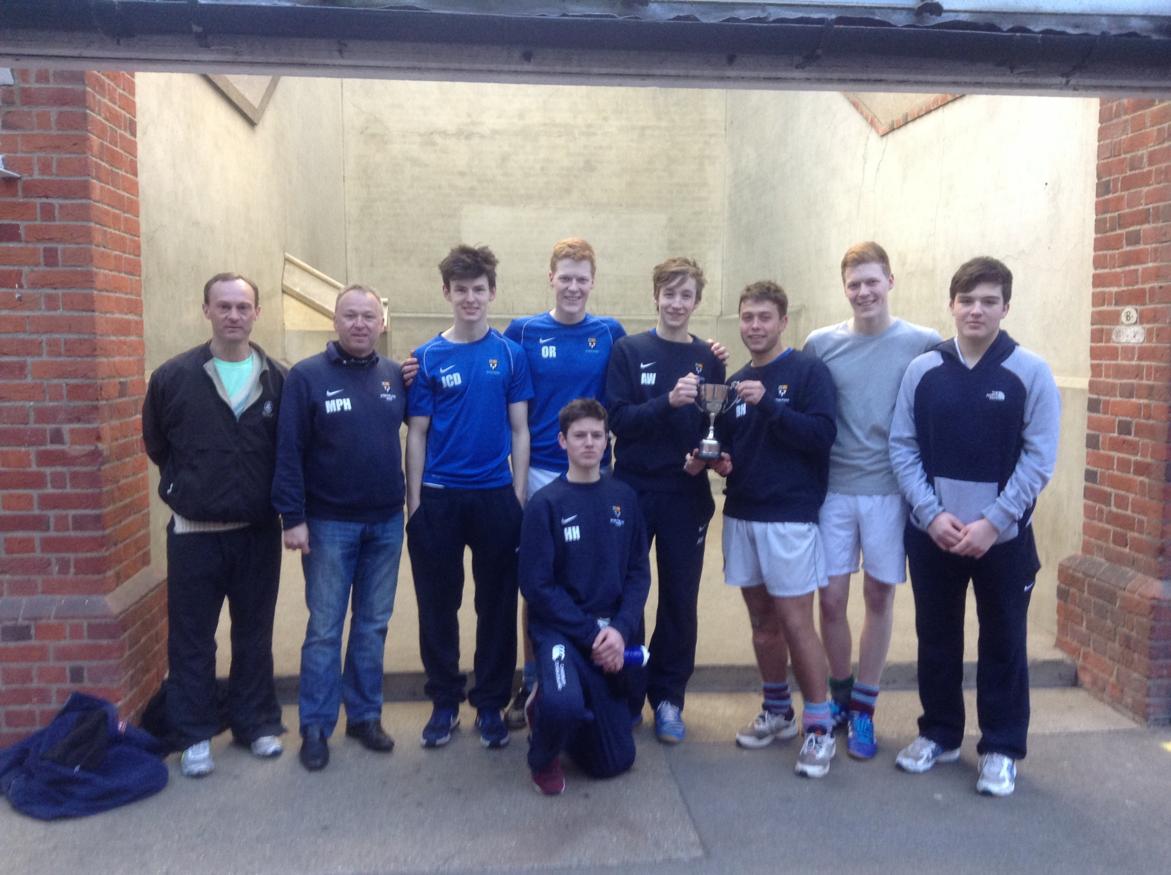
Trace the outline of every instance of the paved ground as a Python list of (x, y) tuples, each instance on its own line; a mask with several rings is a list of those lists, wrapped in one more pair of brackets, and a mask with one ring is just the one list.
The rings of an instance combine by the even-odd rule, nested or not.
[(445, 750), (423, 751), (416, 740), (429, 709), (421, 703), (388, 704), (385, 723), (400, 744), (391, 756), (374, 755), (339, 736), (331, 746), (334, 760), (326, 771), (310, 776), (296, 762), (296, 738), (280, 760), (260, 763), (220, 738), (216, 743), (217, 771), (201, 782), (182, 778), (172, 757), (172, 782), (159, 796), (95, 818), (44, 824), (0, 808), (0, 873), (338, 873), (467, 872), (523, 870), (729, 872), (756, 870), (842, 871), (1167, 871), (1171, 853), (1167, 798), (1171, 782), (1171, 729), (1141, 729), (1075, 688), (1035, 689), (1031, 749), (1012, 799), (996, 800), (975, 795), (975, 736), (966, 739), (962, 760), (918, 777), (901, 774), (893, 766), (894, 752), (913, 736), (917, 704), (913, 692), (886, 692), (880, 701), (879, 758), (866, 764), (850, 761), (841, 749), (827, 779), (803, 780), (792, 773), (796, 741), (758, 751), (739, 751), (730, 740), (736, 727), (751, 717), (759, 703), (753, 694), (694, 694), (688, 704), (689, 740), (678, 748), (661, 747), (646, 728), (639, 732), (639, 759), (631, 775), (596, 783), (569, 769), (567, 794), (551, 800), (532, 792), (524, 765), (523, 733), (504, 752), (485, 752), (471, 729), (461, 732)]

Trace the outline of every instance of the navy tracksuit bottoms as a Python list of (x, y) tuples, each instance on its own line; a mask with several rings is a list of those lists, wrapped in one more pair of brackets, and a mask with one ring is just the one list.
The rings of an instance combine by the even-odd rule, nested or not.
[(918, 637), (918, 684), (923, 713), (919, 720), (919, 733), (948, 750), (959, 748), (964, 734), (963, 663), (965, 602), (968, 583), (972, 583), (979, 625), (977, 673), (977, 711), (981, 735), (977, 753), (1000, 753), (1015, 759), (1025, 758), (1030, 709), (1026, 638), (1028, 605), (1039, 564), (1031, 525), (1013, 540), (993, 546), (979, 559), (956, 556), (937, 547), (927, 534), (908, 523), (904, 538), (916, 611), (916, 629)]
[(407, 541), (418, 602), (421, 656), (426, 675), (425, 693), (436, 706), (457, 707), (464, 698), (466, 675), (460, 672), (458, 611), (463, 597), (465, 547), (471, 548), (477, 622), (473, 664), (475, 683), (467, 698), (475, 708), (502, 709), (509, 701), (516, 664), (517, 637), (517, 557), (522, 511), (511, 486), (482, 490), (422, 487), (421, 504), (406, 524)]
[[(646, 523), (648, 541), (655, 544), (658, 599), (654, 630), (650, 644), (650, 661), (646, 669), (626, 669), (630, 677), (632, 712), (640, 711), (644, 695), (654, 709), (661, 701), (668, 701), (680, 708), (684, 707), (686, 687), (694, 671), (698, 628), (697, 607), (708, 525), (714, 513), (714, 503), (705, 483), (705, 490), (688, 493), (638, 491), (638, 501)], [(630, 645), (642, 643), (646, 633), (641, 626)]]
[(538, 671), (538, 686), (531, 729), (528, 765), (534, 771), (540, 771), (564, 750), (583, 771), (594, 778), (612, 777), (630, 769), (635, 760), (635, 747), (624, 679), (621, 674), (607, 675), (566, 638), (553, 634), (533, 638)]

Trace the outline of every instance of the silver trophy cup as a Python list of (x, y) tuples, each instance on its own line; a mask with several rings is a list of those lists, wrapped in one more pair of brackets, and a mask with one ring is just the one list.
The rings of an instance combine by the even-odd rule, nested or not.
[(733, 401), (736, 396), (730, 392), (729, 386), (721, 383), (710, 383), (704, 382), (698, 388), (699, 392), (696, 401), (697, 405), (709, 415), (709, 430), (707, 435), (700, 443), (697, 457), (705, 461), (717, 461), (721, 455), (721, 448), (714, 431), (716, 418), (728, 407), (730, 397)]

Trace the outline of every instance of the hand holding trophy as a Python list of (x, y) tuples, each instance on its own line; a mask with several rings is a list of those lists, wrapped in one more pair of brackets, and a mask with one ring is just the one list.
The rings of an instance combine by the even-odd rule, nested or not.
[(716, 418), (736, 401), (736, 394), (725, 384), (704, 382), (698, 388), (697, 405), (709, 415), (709, 428), (707, 436), (701, 441), (696, 457), (706, 462), (718, 461), (721, 457), (721, 448), (714, 431)]

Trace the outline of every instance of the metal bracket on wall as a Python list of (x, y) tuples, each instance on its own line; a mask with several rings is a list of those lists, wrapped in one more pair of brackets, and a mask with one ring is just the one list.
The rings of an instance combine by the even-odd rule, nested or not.
[(0, 154), (0, 179), (20, 179), (21, 175), (14, 171), (7, 169), (4, 165), (4, 156)]

